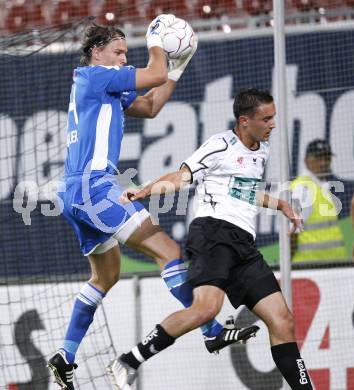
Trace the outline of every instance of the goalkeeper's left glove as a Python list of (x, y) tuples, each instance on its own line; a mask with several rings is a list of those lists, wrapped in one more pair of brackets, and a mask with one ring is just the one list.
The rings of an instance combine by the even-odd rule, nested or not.
[(175, 21), (175, 16), (172, 14), (159, 14), (149, 25), (146, 33), (147, 45), (148, 49), (154, 46), (158, 46), (163, 48), (163, 44), (162, 41), (165, 35), (167, 28), (171, 26)]
[(169, 66), (168, 78), (172, 80), (177, 82), (179, 80), (188, 64), (197, 50), (198, 43), (198, 39), (196, 35), (194, 35), (192, 41), (192, 48), (191, 52), (187, 56), (177, 59), (170, 59), (168, 64)]

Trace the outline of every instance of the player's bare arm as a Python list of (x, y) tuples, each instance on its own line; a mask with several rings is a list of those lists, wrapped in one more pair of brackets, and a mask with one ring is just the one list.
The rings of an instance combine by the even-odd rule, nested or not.
[(168, 79), (164, 84), (158, 87), (152, 89), (143, 96), (138, 96), (128, 109), (124, 112), (128, 115), (133, 117), (148, 118), (154, 118), (159, 113), (161, 109), (164, 105), (170, 98), (176, 86), (176, 82), (172, 80)]
[(162, 47), (154, 46), (149, 49), (149, 61), (146, 68), (140, 68), (136, 70), (136, 89), (139, 90), (147, 88), (152, 88), (163, 84), (167, 81), (168, 75), (166, 58)]
[(192, 175), (188, 167), (182, 166), (180, 170), (166, 174), (154, 182), (145, 186), (142, 188), (129, 188), (124, 191), (119, 200), (122, 203), (126, 203), (130, 201), (134, 201), (138, 200), (143, 199), (152, 195), (158, 195), (165, 194), (173, 192), (178, 191), (182, 188), (187, 186), (191, 183)]
[(167, 28), (173, 24), (175, 20), (175, 16), (171, 14), (162, 14), (153, 20), (148, 27), (146, 35), (147, 45), (149, 52), (149, 60), (147, 66), (144, 68), (136, 70), (136, 89), (139, 90), (147, 88), (151, 88), (159, 86), (167, 82), (168, 77), (167, 62), (166, 56), (163, 50), (163, 39)]
[(298, 230), (303, 230), (303, 221), (301, 217), (294, 211), (290, 204), (286, 201), (281, 199), (275, 198), (266, 193), (262, 191), (257, 191), (256, 196), (258, 206), (266, 208), (270, 208), (276, 210), (280, 210), (283, 214), (286, 217), (293, 223), (290, 229), (289, 234), (291, 234)]

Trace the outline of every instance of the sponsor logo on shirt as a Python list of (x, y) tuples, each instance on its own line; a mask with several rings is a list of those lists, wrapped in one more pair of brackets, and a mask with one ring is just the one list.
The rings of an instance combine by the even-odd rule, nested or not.
[(245, 168), (245, 158), (242, 156), (238, 157), (236, 160), (236, 164), (237, 168)]

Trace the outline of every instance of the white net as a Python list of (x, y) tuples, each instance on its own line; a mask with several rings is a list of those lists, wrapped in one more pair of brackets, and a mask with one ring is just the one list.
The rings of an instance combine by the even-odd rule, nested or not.
[[(85, 23), (80, 22), (56, 28), (47, 28), (20, 34), (8, 27), (11, 34), (1, 38), (0, 75), (1, 86), (0, 97), (0, 246), (3, 255), (0, 261), (1, 295), (0, 388), (8, 390), (27, 389), (45, 390), (49, 386), (45, 361), (61, 341), (70, 312), (70, 305), (79, 288), (77, 281), (87, 276), (88, 269), (72, 233), (61, 216), (55, 216), (51, 189), (62, 174), (65, 155), (66, 117), (72, 72), (78, 63), (78, 41)], [(138, 170), (137, 182), (142, 183), (175, 169), (207, 138), (234, 125), (232, 110), (233, 97), (242, 88), (251, 86), (274, 92), (272, 6), (270, 1), (235, 1), (203, 2), (185, 2), (132, 2), (121, 10), (121, 20), (128, 35), (128, 63), (138, 67), (145, 67), (147, 56), (143, 36), (147, 22), (158, 12), (174, 11), (192, 23), (200, 38), (199, 48), (171, 99), (154, 120), (127, 119), (119, 169), (123, 172), (130, 167)], [(342, 205), (339, 221), (348, 260), (351, 253), (353, 237), (349, 211), (354, 179), (353, 53), (353, 9), (350, 1), (295, 1), (286, 1), (287, 36), (286, 41), (288, 122), (291, 180), (305, 169), (305, 153), (308, 143), (317, 138), (327, 140), (333, 151), (330, 179), (343, 182), (343, 191), (335, 193)], [(294, 297), (298, 340), (317, 389), (354, 389), (353, 356), (350, 346), (354, 337), (352, 314), (351, 268), (333, 268), (329, 257), (320, 270), (309, 269), (295, 274)], [(249, 348), (231, 349), (231, 359), (227, 352), (218, 363), (195, 355), (194, 343), (201, 345), (199, 335), (187, 336), (190, 342), (167, 353), (166, 361), (159, 359), (158, 368), (146, 369), (141, 382), (144, 389), (156, 388), (155, 381), (176, 389), (191, 383), (194, 389), (203, 389), (211, 383), (220, 388), (281, 389), (282, 383), (270, 357), (261, 359), (269, 347), (264, 328), (263, 333)], [(99, 313), (79, 355), (78, 388), (107, 388), (103, 365), (114, 353), (114, 344), (119, 343), (119, 350), (125, 350), (134, 344), (135, 328), (127, 325), (116, 313), (130, 313), (129, 321), (134, 324), (129, 288), (120, 307), (111, 306), (107, 321), (103, 311)], [(184, 245), (191, 214), (192, 192), (159, 206), (159, 221), (168, 234)], [(270, 264), (279, 264), (277, 216), (262, 212), (257, 221), (257, 243)], [(271, 141), (273, 151), (266, 172), (266, 180), (270, 185), (279, 182), (279, 159), (276, 128)], [(123, 248), (125, 255), (123, 269), (135, 272), (154, 268), (149, 260)], [(117, 10), (118, 4), (101, 1), (90, 9), (101, 15), (98, 21), (117, 20), (108, 15)], [(157, 321), (168, 312), (157, 311), (159, 296), (145, 288), (147, 299), (144, 310), (156, 309), (153, 319)], [(193, 380), (178, 374), (173, 377), (162, 372), (184, 372), (187, 366), (193, 368)], [(154, 325), (152, 318), (146, 317), (143, 324), (143, 334)], [(248, 323), (255, 320), (245, 311), (238, 320)], [(16, 187), (22, 202), (12, 203)], [(62, 281), (75, 281), (71, 285)]]

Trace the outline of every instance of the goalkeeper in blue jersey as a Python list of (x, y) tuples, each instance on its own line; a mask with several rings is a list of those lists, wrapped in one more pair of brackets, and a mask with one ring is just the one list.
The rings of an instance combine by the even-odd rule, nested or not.
[[(147, 32), (147, 45), (149, 52), (149, 60), (146, 68), (138, 69), (127, 66), (127, 45), (124, 33), (117, 28), (94, 25), (87, 28), (82, 48), (81, 67), (75, 68), (68, 112), (67, 151), (64, 180), (65, 186), (60, 193), (64, 206), (64, 215), (74, 230), (83, 253), (89, 260), (92, 274), (90, 279), (81, 289), (75, 301), (71, 317), (64, 340), (57, 353), (49, 360), (48, 365), (55, 377), (55, 382), (63, 389), (74, 390), (73, 380), (76, 352), (93, 319), (97, 307), (107, 293), (118, 280), (120, 272), (120, 255), (119, 242), (153, 258), (162, 270), (162, 276), (173, 295), (186, 307), (192, 303), (192, 289), (186, 282), (186, 268), (182, 260), (179, 246), (152, 222), (149, 214), (139, 202), (133, 202), (128, 205), (121, 205), (118, 200), (123, 191), (117, 180), (118, 164), (124, 125), (124, 115), (151, 118), (155, 117), (170, 97), (180, 77), (197, 48), (197, 39), (193, 44), (193, 49), (189, 56), (169, 63), (169, 72), (162, 46), (165, 30), (174, 23), (174, 15), (160, 15), (150, 25)], [(214, 319), (202, 327), (202, 331), (207, 340), (209, 352), (226, 346), (220, 338), (224, 328)], [(248, 338), (247, 329), (236, 336), (233, 342)], [(137, 96), (136, 90), (153, 88), (143, 96)]]

